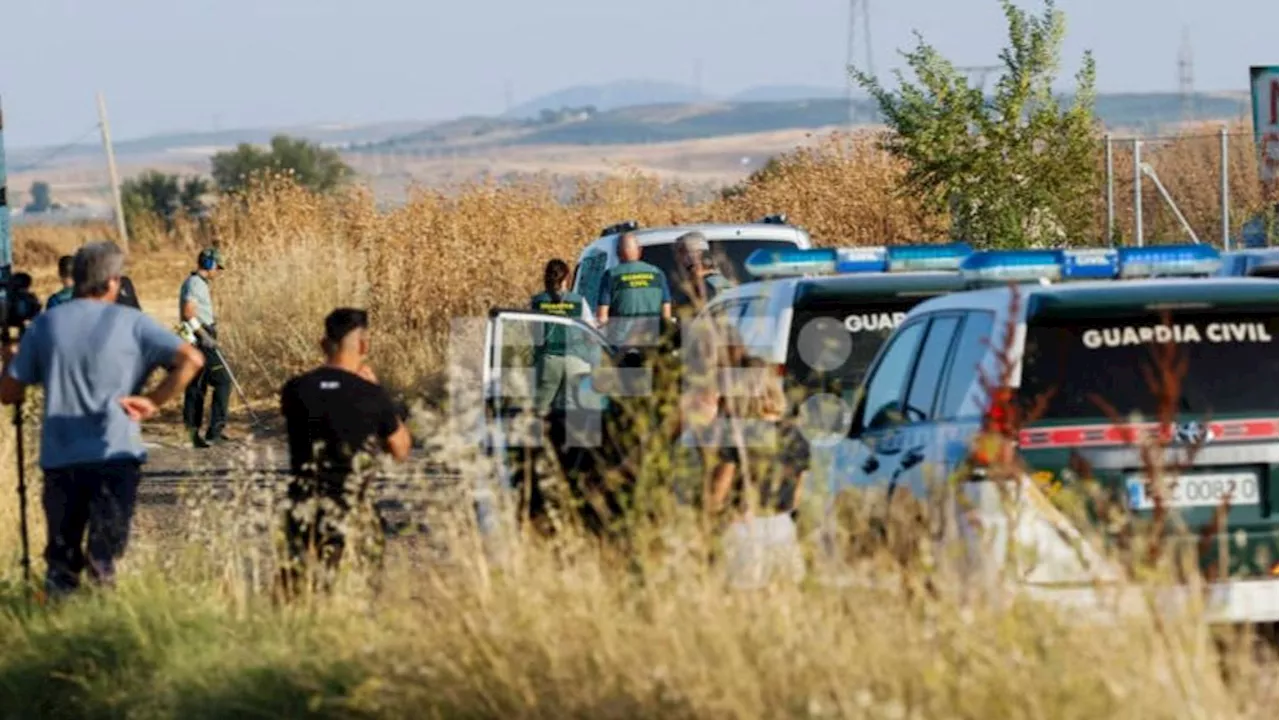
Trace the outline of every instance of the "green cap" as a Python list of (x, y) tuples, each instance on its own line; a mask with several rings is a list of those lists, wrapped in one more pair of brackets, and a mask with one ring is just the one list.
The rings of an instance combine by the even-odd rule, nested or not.
[(226, 266), (219, 249), (210, 247), (202, 250), (198, 258), (198, 265), (203, 268), (211, 265), (219, 269), (225, 269)]

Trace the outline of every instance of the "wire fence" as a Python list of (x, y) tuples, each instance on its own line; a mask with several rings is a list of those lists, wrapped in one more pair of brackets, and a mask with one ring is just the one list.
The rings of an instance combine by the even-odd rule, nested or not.
[(1244, 224), (1259, 215), (1275, 218), (1276, 210), (1276, 183), (1261, 181), (1259, 170), (1260, 155), (1253, 132), (1236, 127), (1213, 132), (1176, 135), (1106, 138), (1101, 144), (1103, 188), (1096, 214), (1099, 237), (1111, 237), (1121, 243), (1185, 242), (1191, 240), (1219, 245), (1233, 242), (1240, 237)]
[[(1276, 186), (1259, 180), (1259, 153), (1255, 137), (1246, 122), (1218, 128), (1199, 128), (1187, 133), (1135, 136), (1110, 136), (1098, 142), (1098, 189), (1092, 226), (1099, 242), (1109, 237), (1120, 243), (1184, 242), (1190, 239), (1221, 245), (1225, 238), (1237, 239), (1245, 222), (1260, 214), (1275, 216)], [(725, 151), (712, 137), (704, 155), (675, 154), (648, 168), (625, 161), (630, 148), (601, 146), (534, 148), (477, 145), (446, 148), (418, 147), (339, 149), (340, 154), (384, 207), (402, 203), (414, 187), (440, 188), (488, 177), (502, 184), (535, 178), (558, 186), (568, 198), (582, 176), (613, 174), (632, 167), (681, 185), (691, 201), (703, 200), (765, 165), (772, 154)], [(11, 161), (9, 183), (14, 224), (59, 224), (112, 219), (112, 193), (102, 153), (68, 145)], [(122, 179), (150, 168), (181, 175), (209, 174), (208, 152), (193, 150), (188, 156), (175, 153), (146, 156), (117, 154)], [(56, 208), (44, 213), (23, 212), (31, 198), (31, 185), (39, 180), (50, 184)]]

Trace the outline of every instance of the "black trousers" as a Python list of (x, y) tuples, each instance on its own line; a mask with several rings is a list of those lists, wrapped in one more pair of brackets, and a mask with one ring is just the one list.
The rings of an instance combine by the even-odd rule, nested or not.
[[(363, 488), (348, 488), (349, 477), (329, 477), (319, 480), (309, 477), (295, 478), (289, 483), (284, 528), (286, 555), (279, 579), (286, 595), (293, 596), (308, 587), (313, 591), (328, 590), (347, 553), (350, 537), (358, 533), (365, 542), (364, 548), (375, 564), (380, 564), (385, 544), (382, 529), (369, 505)], [(368, 525), (360, 528), (353, 526), (362, 520), (369, 521)]]
[(114, 581), (115, 561), (122, 557), (127, 546), (136, 503), (136, 494), (141, 475), (141, 464), (135, 461), (115, 461), (45, 470), (42, 498), (47, 527), (47, 544), (45, 556), (47, 566), (46, 591), (51, 597), (72, 592), (80, 586), (80, 573), (87, 568), (94, 583), (109, 585)]
[[(199, 344), (199, 348), (205, 356), (205, 364), (198, 376), (189, 384), (184, 393), (183, 418), (186, 428), (191, 432), (198, 432), (203, 424), (205, 397), (212, 389), (212, 399), (210, 404), (209, 421), (206, 437), (219, 437), (223, 432), (226, 425), (231, 387), (231, 378), (222, 360), (221, 353)], [(206, 328), (212, 338), (217, 338), (216, 328)]]

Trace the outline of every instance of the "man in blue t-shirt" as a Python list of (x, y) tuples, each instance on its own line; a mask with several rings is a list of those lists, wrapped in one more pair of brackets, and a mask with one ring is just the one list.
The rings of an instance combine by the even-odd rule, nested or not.
[[(40, 385), (45, 390), (39, 463), (44, 473), (43, 503), (48, 533), (46, 591), (53, 597), (78, 588), (81, 570), (88, 569), (93, 580), (108, 585), (114, 578), (114, 561), (122, 555), (127, 543), (142, 465), (147, 457), (138, 423), (154, 416), (160, 406), (178, 396), (204, 365), (200, 352), (138, 309), (116, 304), (125, 255), (113, 242), (105, 241), (83, 245), (73, 258), (75, 298), (37, 317), (25, 332), (18, 348), (3, 347), (5, 366), (0, 382), (0, 404), (20, 404), (27, 386)], [(147, 394), (135, 394), (157, 367), (169, 368), (164, 380)]]

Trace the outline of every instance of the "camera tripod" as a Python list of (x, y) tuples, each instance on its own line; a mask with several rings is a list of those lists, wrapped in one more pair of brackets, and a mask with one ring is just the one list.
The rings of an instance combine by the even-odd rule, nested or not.
[[(27, 513), (27, 496), (23, 416), (24, 412), (24, 398), (19, 398), (13, 409), (13, 424), (15, 435), (15, 449), (17, 469), (21, 544), (21, 560), (24, 583), (29, 588), (31, 583), (31, 566), (29, 532)], [(3, 341), (6, 347), (16, 347), (22, 338), (25, 327), (21, 325), (17, 326), (6, 325), (3, 330)]]

